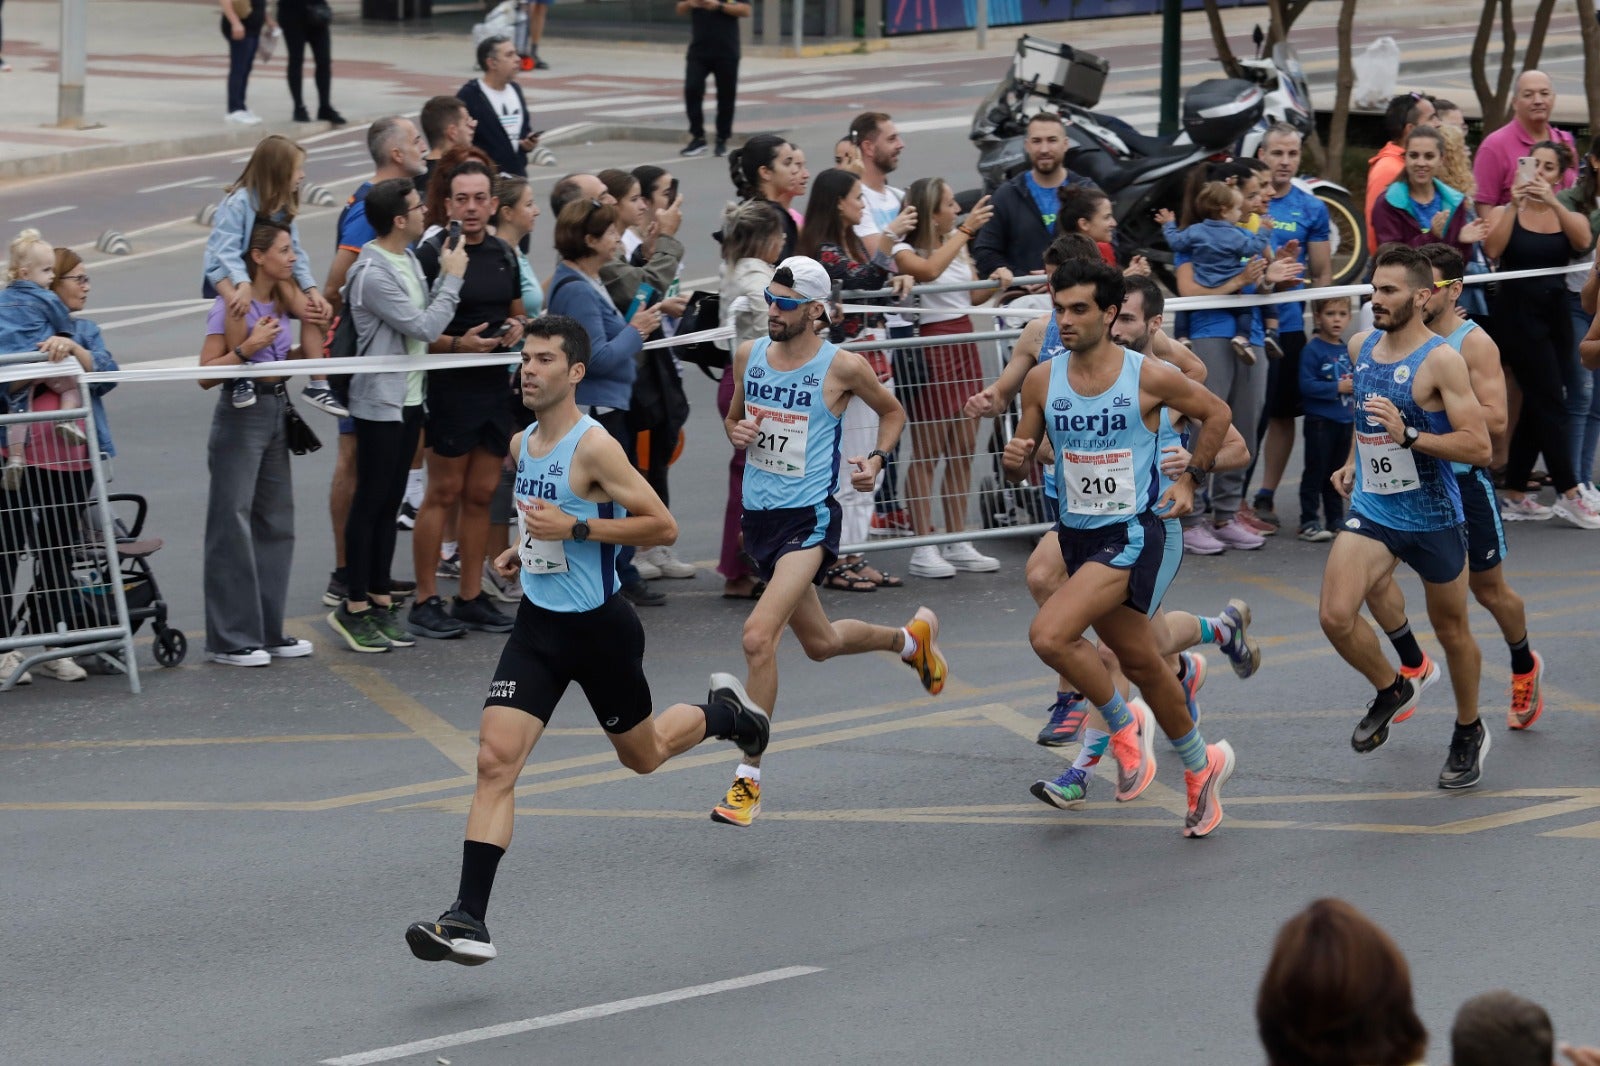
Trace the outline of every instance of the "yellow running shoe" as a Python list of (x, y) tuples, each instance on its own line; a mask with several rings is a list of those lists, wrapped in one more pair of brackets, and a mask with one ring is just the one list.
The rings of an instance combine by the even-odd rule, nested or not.
[(711, 819), (716, 822), (741, 827), (748, 827), (760, 810), (760, 784), (756, 781), (739, 775), (727, 792), (723, 802), (711, 811)]
[(906, 664), (918, 673), (920, 681), (927, 692), (936, 695), (943, 690), (947, 672), (947, 663), (936, 643), (939, 630), (939, 624), (936, 614), (928, 607), (919, 607), (905, 628), (917, 639), (917, 650)]

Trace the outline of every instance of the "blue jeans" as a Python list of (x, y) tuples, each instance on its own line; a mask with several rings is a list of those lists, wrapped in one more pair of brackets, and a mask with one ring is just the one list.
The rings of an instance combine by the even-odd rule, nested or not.
[(245, 110), (246, 88), (260, 40), (259, 36), (247, 34), (239, 40), (228, 39), (229, 51), (229, 69), (227, 85), (227, 113)]
[(1595, 405), (1600, 396), (1596, 388), (1596, 372), (1584, 369), (1578, 355), (1578, 345), (1589, 329), (1592, 317), (1582, 311), (1579, 294), (1568, 291), (1568, 298), (1574, 338), (1570, 365), (1564, 368), (1564, 382), (1574, 471), (1580, 483), (1592, 482), (1597, 445), (1600, 441), (1600, 412)]

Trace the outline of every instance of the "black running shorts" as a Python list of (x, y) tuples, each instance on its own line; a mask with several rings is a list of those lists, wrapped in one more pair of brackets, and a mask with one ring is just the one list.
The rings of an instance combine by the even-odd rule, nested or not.
[(1381, 525), (1352, 510), (1343, 524), (1342, 530), (1375, 540), (1384, 545), (1392, 555), (1409, 566), (1425, 582), (1432, 584), (1449, 584), (1458, 578), (1466, 564), (1467, 538), (1463, 525), (1428, 531), (1395, 530)]
[(842, 509), (832, 496), (815, 506), (744, 511), (741, 522), (744, 552), (754, 561), (757, 574), (762, 580), (771, 580), (778, 559), (789, 553), (819, 546), (823, 549), (821, 562), (813, 578), (813, 584), (822, 585), (826, 570), (838, 559), (842, 521)]
[(651, 694), (641, 665), (646, 644), (643, 629), (631, 605), (620, 595), (613, 595), (605, 604), (591, 611), (574, 613), (549, 611), (522, 597), (513, 628), (502, 651), (484, 706), (508, 706), (524, 711), (547, 724), (570, 683), (579, 684), (605, 732), (623, 734), (652, 716)]

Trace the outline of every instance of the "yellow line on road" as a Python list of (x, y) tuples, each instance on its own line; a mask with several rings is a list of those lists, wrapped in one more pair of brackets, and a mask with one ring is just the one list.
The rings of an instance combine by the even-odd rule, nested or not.
[(475, 735), (459, 729), (400, 689), (386, 677), (372, 668), (348, 663), (334, 663), (329, 666), (329, 671), (355, 688), (375, 704), (441, 753), (458, 768), (472, 773), (476, 773), (477, 743)]
[(71, 740), (0, 744), (0, 751), (129, 749), (221, 745), (239, 745), (393, 740), (419, 740), (417, 733), (406, 731), (389, 732), (182, 738), (156, 738), (113, 740)]

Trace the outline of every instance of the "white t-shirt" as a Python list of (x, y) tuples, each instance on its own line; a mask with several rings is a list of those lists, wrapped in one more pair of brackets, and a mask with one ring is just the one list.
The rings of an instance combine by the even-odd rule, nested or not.
[[(861, 222), (853, 227), (857, 236), (868, 242), (869, 253), (877, 244), (869, 239), (884, 231), (901, 210), (905, 191), (886, 184), (883, 192), (875, 191), (863, 182), (862, 189), (866, 208)], [(901, 327), (915, 324), (908, 317), (891, 313), (886, 316), (886, 324), (890, 327)]]
[(479, 85), (496, 113), (502, 126), (514, 147), (520, 139), (523, 122), (523, 108), (521, 99), (513, 87), (508, 83), (505, 88), (497, 90), (488, 85), (485, 81), (479, 78)]
[[(968, 314), (972, 306), (970, 290), (931, 293), (918, 293), (917, 302), (922, 308), (938, 310), (916, 316), (919, 322), (928, 323), (951, 321)], [(936, 279), (936, 284), (955, 283), (970, 283), (976, 280), (973, 262), (964, 248)], [(902, 251), (914, 251), (907, 242), (897, 242), (892, 251), (896, 256)]]

